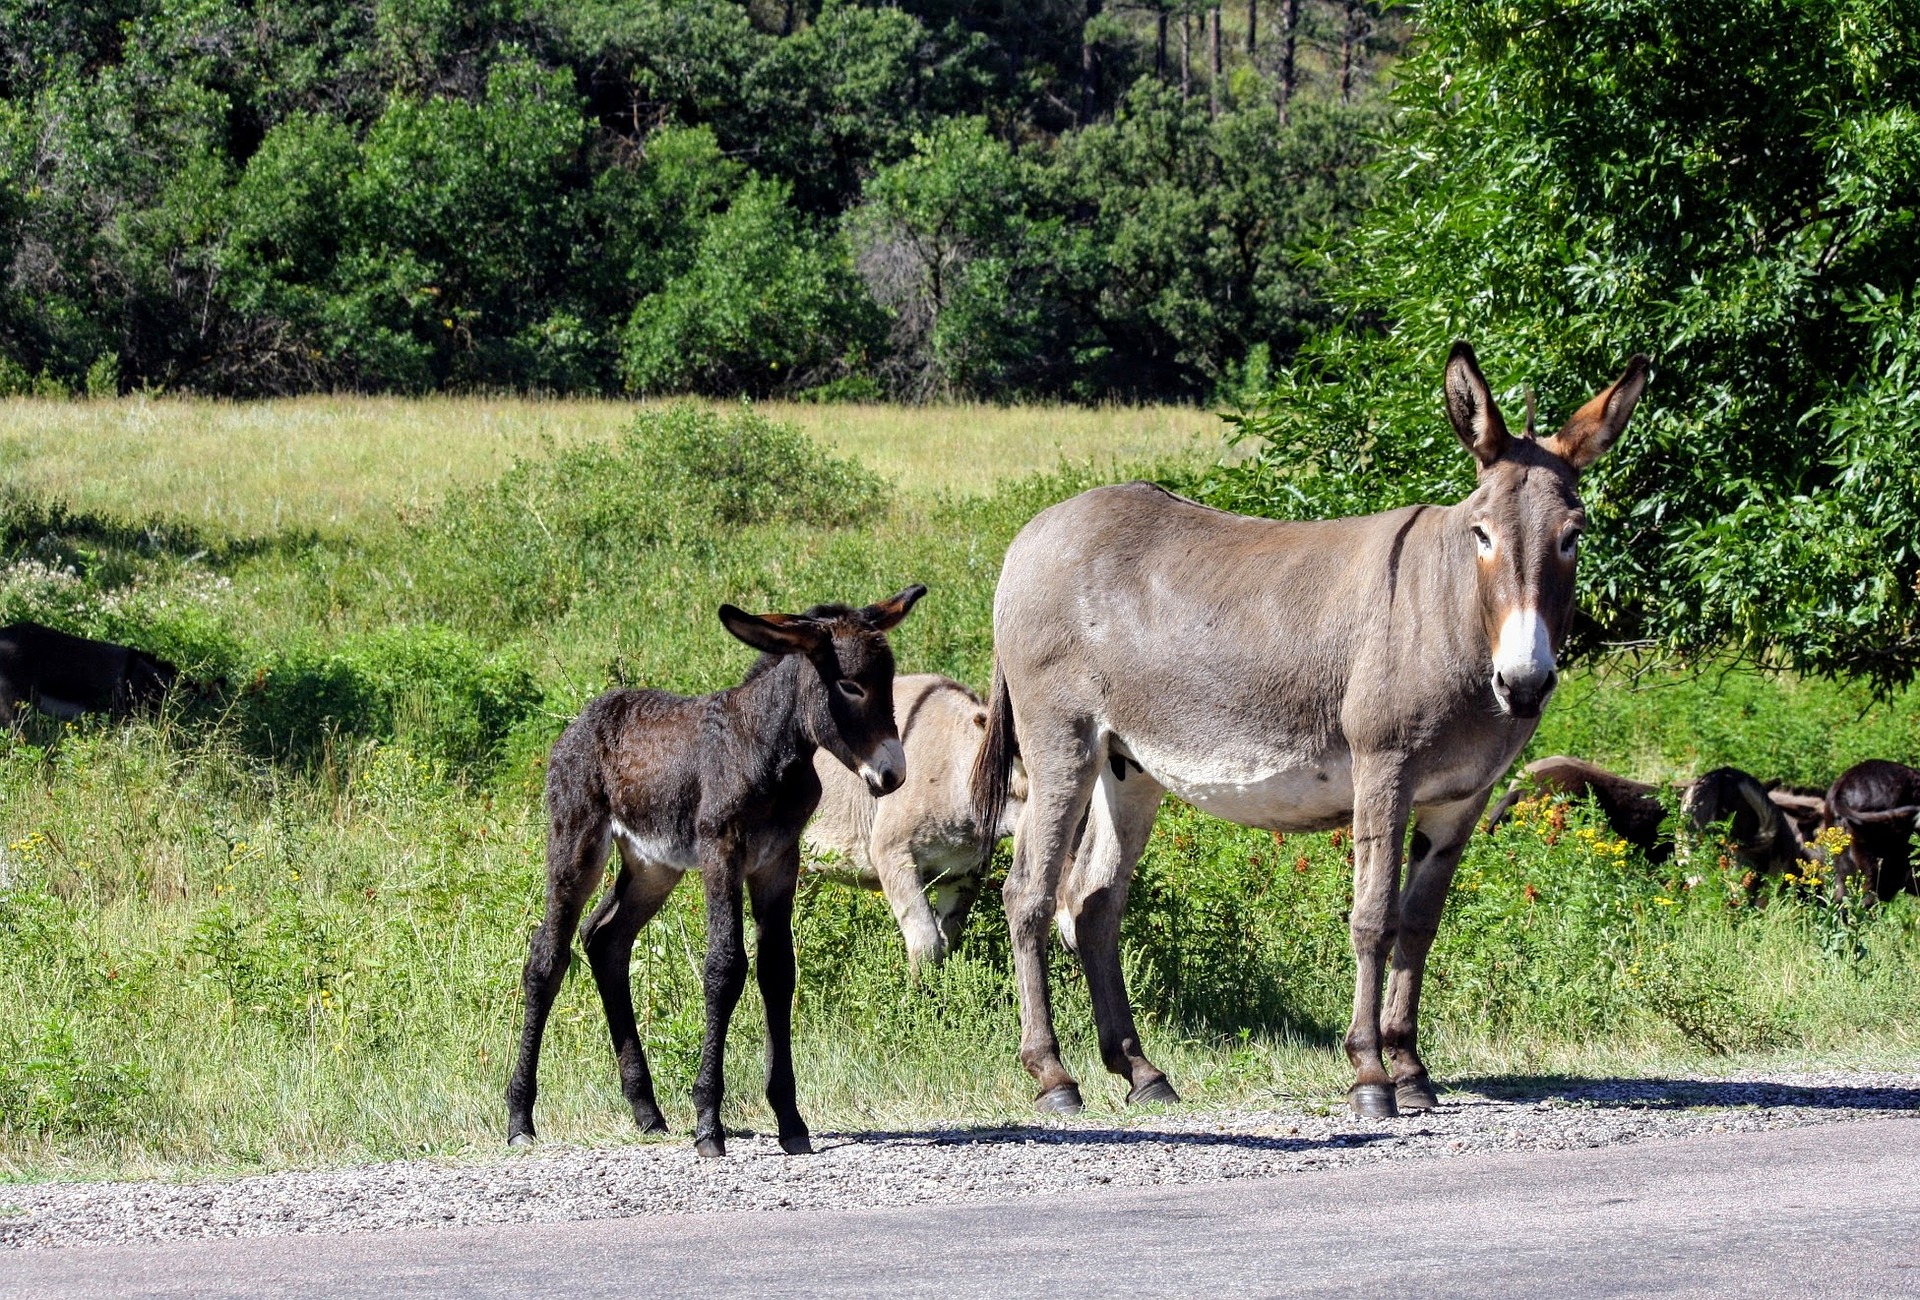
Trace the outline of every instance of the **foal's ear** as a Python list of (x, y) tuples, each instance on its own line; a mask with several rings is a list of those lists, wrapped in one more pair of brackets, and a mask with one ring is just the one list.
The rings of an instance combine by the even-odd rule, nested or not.
[(806, 654), (817, 650), (829, 640), (829, 635), (816, 621), (795, 615), (785, 614), (751, 615), (729, 604), (719, 606), (718, 615), (723, 625), (733, 636), (753, 648), (769, 654)]
[(918, 600), (926, 594), (928, 588), (921, 584), (915, 584), (887, 599), (869, 606), (865, 612), (867, 622), (876, 631), (885, 632), (898, 625), (907, 615)]
[(1458, 341), (1451, 347), (1444, 384), (1447, 412), (1457, 435), (1482, 468), (1492, 465), (1507, 448), (1509, 437), (1505, 424), (1478, 366), (1473, 349), (1464, 341)]
[(1575, 470), (1583, 470), (1599, 459), (1613, 444), (1624, 429), (1650, 378), (1650, 360), (1645, 354), (1637, 354), (1629, 362), (1621, 378), (1576, 411), (1560, 431), (1543, 442), (1543, 446), (1569, 462)]

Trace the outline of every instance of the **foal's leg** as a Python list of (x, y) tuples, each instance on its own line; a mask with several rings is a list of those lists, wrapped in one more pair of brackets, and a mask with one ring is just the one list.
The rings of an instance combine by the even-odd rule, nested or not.
[(608, 851), (609, 819), (605, 809), (582, 797), (577, 804), (555, 809), (549, 838), (546, 908), (543, 920), (531, 937), (529, 955), (523, 971), (523, 1026), (517, 1060), (507, 1091), (510, 1144), (523, 1145), (532, 1142), (535, 1132), (532, 1116), (537, 1092), (537, 1071), (546, 1020), (565, 976), (571, 941), (586, 903), (600, 879)]
[(696, 1115), (695, 1148), (701, 1156), (724, 1156), (725, 1137), (719, 1116), (724, 1093), (725, 1041), (730, 1020), (745, 985), (748, 961), (744, 948), (741, 883), (728, 854), (703, 855), (702, 870), (705, 888), (708, 941), (704, 978), (706, 1029), (693, 1094)]
[(681, 871), (637, 860), (621, 847), (623, 866), (615, 885), (581, 929), (582, 941), (599, 990), (622, 1083), (622, 1090), (641, 1132), (667, 1132), (667, 1126), (656, 1099), (651, 1076), (637, 1028), (631, 990), (630, 960), (637, 933), (659, 910), (682, 875)]
[(1349, 929), (1356, 962), (1355, 1006), (1344, 1046), (1356, 1073), (1349, 1095), (1350, 1108), (1356, 1115), (1387, 1118), (1397, 1113), (1393, 1090), (1381, 1057), (1381, 1014), (1382, 980), (1386, 960), (1395, 943), (1399, 924), (1399, 874), (1409, 808), (1399, 764), (1388, 757), (1355, 758), (1354, 775), (1355, 888)]
[(765, 1095), (777, 1119), (780, 1145), (790, 1155), (812, 1154), (808, 1127), (798, 1111), (791, 1045), (791, 1019), (796, 980), (791, 922), (798, 867), (797, 853), (792, 861), (750, 878), (748, 884), (757, 930), (756, 974), (763, 1001), (767, 1030), (767, 1066)]
[(1022, 1035), (1020, 1059), (1041, 1087), (1036, 1104), (1041, 1111), (1072, 1114), (1083, 1108), (1079, 1089), (1061, 1061), (1051, 1011), (1046, 954), (1062, 865), (1067, 858), (1098, 772), (1089, 729), (1085, 724), (1057, 723), (1050, 727), (1032, 726), (1023, 718), (1018, 724), (1031, 790), (1016, 833), (1013, 862), (1003, 889), (1021, 1009)]
[(1433, 943), (1452, 878), (1485, 804), (1487, 791), (1463, 801), (1421, 811), (1415, 819), (1412, 853), (1400, 902), (1400, 925), (1393, 953), (1382, 1025), (1382, 1045), (1392, 1068), (1397, 1109), (1403, 1112), (1432, 1110), (1438, 1104), (1428, 1072), (1417, 1050), (1418, 1007), (1427, 956)]
[(1085, 834), (1060, 886), (1060, 907), (1071, 916), (1076, 948), (1086, 973), (1105, 1068), (1129, 1082), (1128, 1103), (1174, 1103), (1180, 1099), (1164, 1074), (1145, 1057), (1125, 985), (1120, 955), (1121, 926), (1132, 873), (1151, 833), (1164, 790), (1150, 778), (1135, 770), (1122, 780), (1103, 767), (1091, 804)]

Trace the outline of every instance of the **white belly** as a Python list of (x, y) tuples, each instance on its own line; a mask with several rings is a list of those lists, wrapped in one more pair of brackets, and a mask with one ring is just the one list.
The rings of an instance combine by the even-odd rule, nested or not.
[(611, 833), (626, 855), (642, 862), (682, 871), (699, 870), (698, 857), (692, 844), (681, 844), (661, 837), (640, 835), (616, 818), (611, 821)]
[(1262, 829), (1293, 831), (1328, 829), (1350, 823), (1352, 806), (1351, 754), (1344, 750), (1308, 754), (1223, 746), (1211, 752), (1156, 747), (1126, 740), (1125, 748), (1151, 777), (1169, 791), (1207, 813), (1238, 824)]

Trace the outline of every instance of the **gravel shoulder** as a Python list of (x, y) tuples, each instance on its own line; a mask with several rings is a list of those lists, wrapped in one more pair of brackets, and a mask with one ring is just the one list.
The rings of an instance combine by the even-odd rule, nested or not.
[(1392, 1161), (1431, 1160), (1497, 1152), (1595, 1149), (1642, 1141), (1798, 1127), (1875, 1116), (1920, 1114), (1920, 1071), (1834, 1071), (1626, 1080), (1485, 1080), (1459, 1085), (1436, 1113), (1377, 1122), (1287, 1109), (1173, 1110), (1125, 1120), (1039, 1120), (1019, 1126), (816, 1134), (815, 1157), (786, 1158), (769, 1135), (733, 1136), (725, 1160), (700, 1160), (685, 1138), (598, 1150), (551, 1145), (472, 1162), (421, 1160), (200, 1182), (47, 1183), (0, 1188), (0, 1249), (496, 1224), (571, 1222), (647, 1214), (753, 1209), (877, 1209), (964, 1203), (1092, 1189), (1196, 1185)]

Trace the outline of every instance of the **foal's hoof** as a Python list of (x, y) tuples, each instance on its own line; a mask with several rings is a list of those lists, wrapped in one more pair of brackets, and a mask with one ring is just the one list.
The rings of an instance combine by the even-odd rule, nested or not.
[(1355, 1116), (1366, 1118), (1392, 1118), (1398, 1115), (1394, 1090), (1386, 1084), (1355, 1084), (1349, 1091), (1349, 1108)]
[(1166, 1077), (1162, 1076), (1131, 1089), (1125, 1101), (1130, 1106), (1145, 1104), (1174, 1105), (1179, 1103), (1181, 1099)]
[(795, 1135), (779, 1137), (779, 1143), (781, 1148), (786, 1154), (794, 1156), (812, 1155), (814, 1153), (809, 1134), (803, 1132)]
[(509, 1148), (520, 1148), (529, 1147), (535, 1144), (535, 1135), (527, 1130), (509, 1135)]
[(695, 1144), (696, 1153), (701, 1157), (710, 1158), (717, 1158), (726, 1156), (726, 1146), (724, 1137), (716, 1135), (697, 1138)]
[(636, 1107), (634, 1117), (637, 1128), (643, 1135), (663, 1135), (670, 1131), (663, 1116), (657, 1108), (647, 1111)]
[(1043, 1092), (1035, 1101), (1036, 1109), (1044, 1114), (1075, 1115), (1083, 1110), (1082, 1096), (1076, 1084), (1065, 1083)]
[(1403, 1113), (1432, 1111), (1438, 1109), (1440, 1105), (1430, 1078), (1425, 1073), (1398, 1083), (1395, 1090), (1395, 1100), (1399, 1111)]

